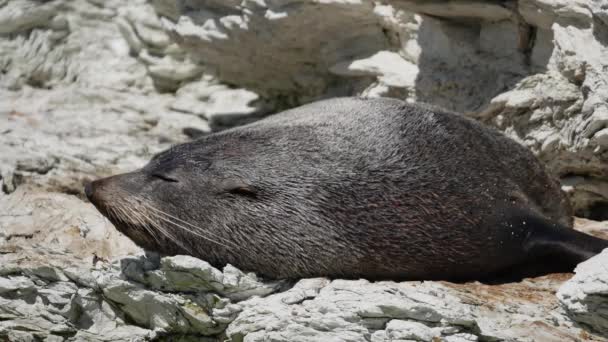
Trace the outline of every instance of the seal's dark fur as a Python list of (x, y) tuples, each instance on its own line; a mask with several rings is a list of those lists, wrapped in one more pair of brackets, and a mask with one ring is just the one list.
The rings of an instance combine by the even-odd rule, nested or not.
[[(526, 269), (525, 265), (534, 264), (534, 273), (572, 270), (575, 264), (601, 251), (608, 242), (571, 230), (571, 209), (566, 198), (535, 157), (525, 148), (495, 131), (465, 117), (435, 108), (409, 104), (393, 99), (340, 98), (318, 102), (283, 112), (249, 125), (209, 135), (198, 140), (177, 146), (156, 156), (141, 170), (96, 181), (86, 190), (93, 203), (125, 234), (144, 247), (168, 254), (187, 253), (203, 259), (218, 267), (229, 263), (244, 270), (275, 278), (292, 278), (316, 276), (379, 279), (484, 279), (508, 270)], [(163, 220), (147, 221), (144, 217), (155, 218), (154, 210), (162, 211)]]

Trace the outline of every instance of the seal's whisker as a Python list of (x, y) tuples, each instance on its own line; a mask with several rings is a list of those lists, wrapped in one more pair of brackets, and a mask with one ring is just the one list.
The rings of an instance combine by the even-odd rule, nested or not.
[(129, 203), (119, 202), (111, 209), (112, 211), (111, 216), (122, 222), (135, 231), (143, 229), (147, 233), (155, 240), (157, 244), (161, 245), (161, 237), (158, 233), (165, 237), (170, 241), (181, 247), (192, 254), (192, 249), (184, 245), (159, 222), (144, 214), (141, 209), (147, 209), (146, 206), (142, 207), (138, 203), (134, 203), (132, 200), (128, 199)]
[(108, 207), (107, 210), (109, 218), (118, 219), (120, 219), (117, 213), (115, 208), (113, 207)]
[(187, 247), (181, 243), (177, 237), (172, 234), (159, 222), (155, 220), (144, 214), (142, 208), (140, 204), (145, 204), (143, 203), (135, 203), (129, 198), (129, 203), (131, 208), (136, 209), (131, 211), (129, 216), (131, 221), (137, 221), (145, 230), (151, 234), (156, 241), (160, 244), (160, 238), (157, 233), (159, 233), (170, 241), (176, 244), (181, 247), (188, 252), (192, 252), (192, 249)]
[(160, 244), (160, 238), (157, 233), (155, 229), (154, 229), (149, 226), (153, 226), (153, 222), (149, 220), (147, 221), (142, 218), (137, 211), (134, 210), (130, 212), (129, 217), (131, 222), (135, 222), (139, 224), (143, 229), (151, 235), (156, 242)]
[[(191, 230), (184, 226), (168, 218), (163, 217), (159, 215), (155, 215), (162, 220), (179, 228), (181, 228), (185, 230), (185, 231), (198, 236), (204, 239), (222, 246), (226, 248), (230, 249), (231, 247), (223, 243), (210, 238), (195, 231)], [(232, 247), (238, 247), (236, 245)]]
[[(182, 229), (190, 233), (198, 236), (204, 239), (222, 246), (226, 248), (230, 249), (231, 247), (221, 242), (217, 241), (189, 228), (180, 224), (179, 223), (174, 221), (167, 217), (163, 217), (163, 216), (159, 214), (151, 213), (155, 216), (161, 220), (162, 220), (177, 227)], [(231, 243), (230, 243), (232, 246), (237, 248), (240, 247)]]
[(127, 214), (126, 212), (128, 218), (130, 222), (137, 222), (144, 229), (160, 244), (160, 238), (157, 233), (155, 229), (151, 229), (150, 225), (154, 226), (154, 222), (151, 220), (146, 220), (142, 218), (140, 214), (140, 210), (136, 210), (137, 206), (133, 205), (133, 200), (132, 202), (129, 198), (128, 202), (129, 202), (127, 206), (131, 209)]
[(180, 241), (178, 237), (171, 233), (158, 219), (154, 219), (143, 212), (150, 213), (149, 209), (152, 205), (147, 204), (141, 199), (137, 201), (130, 199), (128, 200), (135, 203), (132, 207), (139, 209), (132, 212), (137, 215), (139, 222), (144, 222), (141, 224), (145, 225), (148, 230), (153, 232), (158, 231), (162, 235), (172, 242), (181, 247), (190, 253), (194, 252), (191, 247), (188, 247)]
[(128, 226), (132, 229), (136, 231), (143, 229), (145, 232), (150, 233), (150, 236), (159, 243), (159, 241), (156, 235), (152, 233), (146, 225), (138, 226), (137, 226), (133, 223), (135, 222), (133, 218), (126, 209), (124, 204), (121, 202), (116, 205), (116, 209), (120, 214), (120, 216), (125, 219), (120, 220), (123, 221)]
[[(141, 204), (154, 211), (157, 213), (151, 213), (160, 219), (173, 224), (193, 234), (197, 235), (224, 246), (225, 247), (229, 247), (221, 243), (213, 240), (200, 234), (199, 230), (200, 231), (204, 231), (204, 230), (188, 222), (173, 216), (142, 201)], [(236, 248), (241, 248), (240, 246), (228, 240), (226, 240), (220, 237), (214, 237), (223, 242), (231, 245)], [(189, 226), (193, 228), (197, 229), (197, 232), (191, 229), (177, 223), (173, 220), (180, 222)]]
[(145, 218), (150, 224), (151, 226), (157, 230), (168, 239), (190, 253), (193, 253), (192, 248), (186, 246), (186, 245), (179, 241), (179, 239), (168, 231), (160, 222), (156, 222), (151, 218), (143, 213), (144, 212), (139, 212), (139, 214)]

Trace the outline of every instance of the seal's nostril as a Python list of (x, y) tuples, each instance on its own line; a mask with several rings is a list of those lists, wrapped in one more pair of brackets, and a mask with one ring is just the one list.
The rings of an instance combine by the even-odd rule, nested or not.
[(87, 183), (86, 184), (84, 189), (85, 193), (85, 194), (89, 200), (91, 200), (93, 195), (94, 190), (93, 187), (93, 182), (89, 182)]

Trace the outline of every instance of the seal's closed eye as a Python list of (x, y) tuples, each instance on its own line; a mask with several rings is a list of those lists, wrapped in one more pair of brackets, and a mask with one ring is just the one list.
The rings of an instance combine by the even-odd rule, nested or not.
[(247, 183), (240, 179), (230, 178), (231, 179), (226, 179), (221, 182), (221, 189), (224, 191), (232, 194), (245, 196), (253, 198), (257, 198), (257, 192), (255, 188), (251, 185)]
[(151, 175), (154, 178), (159, 179), (164, 181), (169, 182), (177, 183), (179, 181), (175, 178), (173, 178), (164, 174), (156, 172)]

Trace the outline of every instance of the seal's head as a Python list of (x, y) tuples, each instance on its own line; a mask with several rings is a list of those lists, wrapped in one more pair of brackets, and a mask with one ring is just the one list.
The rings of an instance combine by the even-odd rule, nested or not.
[[(85, 192), (90, 201), (123, 233), (144, 249), (159, 252), (164, 255), (187, 254), (198, 257), (218, 266), (229, 263), (264, 274), (264, 267), (270, 268), (276, 254), (269, 252), (283, 246), (289, 254), (296, 237), (280, 236), (285, 227), (303, 226), (303, 222), (294, 222), (307, 217), (302, 213), (306, 201), (297, 192), (298, 186), (306, 186), (304, 182), (291, 184), (285, 177), (299, 167), (286, 152), (297, 148), (284, 146), (299, 139), (284, 139), (282, 144), (258, 131), (237, 130), (232, 132), (224, 132), (204, 137), (198, 140), (175, 146), (153, 157), (147, 165), (136, 171), (97, 180), (86, 185)], [(285, 164), (280, 168), (273, 167), (276, 163)]]

